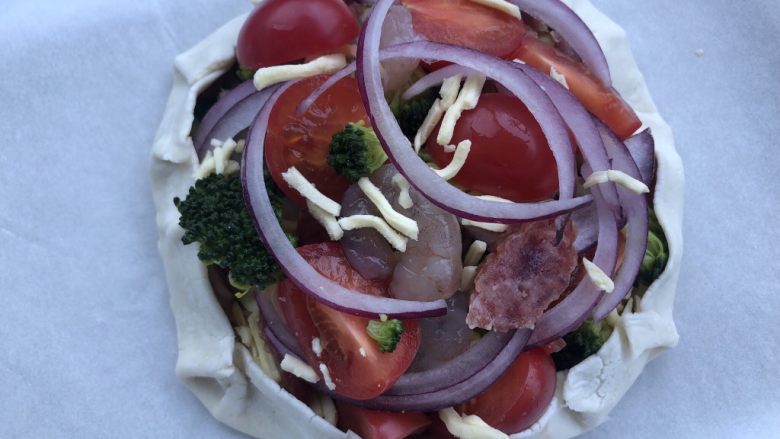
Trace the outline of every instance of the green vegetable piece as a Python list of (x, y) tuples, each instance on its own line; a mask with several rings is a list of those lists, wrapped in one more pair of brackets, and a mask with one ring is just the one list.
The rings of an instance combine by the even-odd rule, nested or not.
[[(181, 241), (186, 245), (196, 242), (200, 244), (198, 258), (206, 264), (215, 264), (229, 270), (229, 282), (244, 293), (253, 286), (262, 288), (281, 279), (282, 271), (274, 259), (263, 246), (245, 205), (241, 182), (237, 175), (212, 174), (195, 182), (184, 201), (175, 197), (174, 202), (181, 215), (179, 224), (185, 231)], [(278, 216), (281, 211), (281, 192), (267, 181), (270, 196)]]
[(377, 342), (382, 352), (393, 352), (404, 330), (403, 322), (397, 319), (391, 319), (386, 321), (370, 320), (366, 328), (368, 335)]
[(361, 121), (357, 123), (349, 123), (344, 129), (333, 135), (327, 159), (328, 164), (339, 174), (354, 182), (369, 175), (387, 161), (387, 156), (373, 130)]
[(569, 369), (580, 363), (586, 358), (596, 353), (606, 341), (611, 333), (612, 329), (605, 321), (594, 321), (590, 319), (584, 322), (579, 328), (563, 337), (567, 347), (552, 355), (557, 371)]
[(668, 261), (668, 248), (663, 230), (660, 225), (652, 209), (650, 212), (648, 238), (648, 242), (646, 250), (637, 280), (637, 284), (650, 285), (654, 280), (658, 278), (665, 268)]
[(255, 72), (256, 74), (257, 69), (253, 69), (247, 68), (240, 66), (238, 66), (236, 71), (236, 75), (240, 80), (245, 81), (251, 79), (253, 79)]
[(396, 94), (389, 104), (396, 118), (403, 133), (411, 140), (412, 140), (423, 123), (430, 109), (438, 96), (438, 90), (435, 88), (430, 88), (417, 96), (409, 100), (405, 100), (401, 97), (401, 93)]

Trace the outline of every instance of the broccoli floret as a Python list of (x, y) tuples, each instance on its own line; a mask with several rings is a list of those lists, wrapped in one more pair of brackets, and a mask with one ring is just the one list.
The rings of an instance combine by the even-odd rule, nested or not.
[(239, 65), (236, 70), (236, 75), (240, 80), (245, 81), (253, 78), (255, 73), (256, 73), (257, 69), (252, 69), (243, 67)]
[(596, 353), (610, 336), (612, 329), (605, 321), (594, 321), (590, 319), (584, 322), (579, 328), (563, 337), (566, 344), (565, 348), (558, 352), (552, 354), (557, 370), (564, 370), (569, 369), (580, 363), (586, 358)]
[(664, 269), (668, 260), (668, 248), (666, 242), (665, 236), (653, 210), (650, 211), (648, 238), (648, 242), (646, 250), (637, 280), (637, 284), (649, 285), (660, 276)]
[(388, 159), (373, 130), (361, 121), (357, 123), (350, 123), (341, 131), (333, 135), (327, 159), (328, 164), (339, 174), (354, 182), (370, 174), (382, 165)]
[(401, 97), (401, 93), (398, 94), (391, 100), (390, 105), (402, 131), (411, 141), (416, 134), (426, 117), (430, 109), (438, 96), (438, 90), (435, 88), (431, 88), (409, 100), (405, 100)]
[(382, 352), (393, 352), (404, 330), (403, 322), (397, 319), (392, 319), (383, 321), (370, 320), (366, 328), (368, 335), (377, 342)]
[[(235, 175), (213, 174), (197, 181), (190, 189), (185, 200), (175, 198), (174, 202), (181, 215), (179, 224), (185, 231), (181, 241), (186, 245), (195, 242), (200, 244), (198, 256), (207, 265), (214, 264), (229, 270), (229, 280), (232, 285), (243, 292), (254, 286), (262, 288), (279, 280), (282, 276), (282, 271), (274, 259), (264, 247), (258, 235), (244, 202), (241, 180)], [(267, 181), (270, 196), (278, 216), (281, 210), (281, 193)]]

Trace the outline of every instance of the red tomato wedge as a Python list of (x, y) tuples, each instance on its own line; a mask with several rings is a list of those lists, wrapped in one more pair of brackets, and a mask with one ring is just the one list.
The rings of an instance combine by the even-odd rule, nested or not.
[(456, 45), (474, 49), (501, 57), (509, 55), (520, 45), (524, 32), (524, 27), (522, 22), (516, 18), (495, 9), (478, 4), (469, 0), (402, 0), (401, 3), (408, 8), (412, 16), (412, 22), (415, 32), (432, 41)]
[(555, 392), (556, 380), (556, 373), (553, 361), (544, 347), (522, 353), (509, 369), (494, 383), (485, 391), (475, 398), (459, 407), (461, 413), (477, 415), (490, 425), (508, 434), (519, 432), (533, 425), (544, 413)]
[(238, 36), (236, 56), (241, 67), (254, 69), (291, 62), (328, 53), (354, 40), (359, 31), (359, 24), (347, 5), (341, 0), (265, 0), (252, 11), (243, 26)]
[[(358, 317), (338, 311), (308, 297), (289, 278), (279, 282), (278, 299), (280, 308), (288, 325), (297, 339), (300, 347), (305, 352), (307, 362), (319, 372), (319, 364), (325, 364), (335, 385), (335, 393), (357, 400), (371, 399), (383, 393), (406, 371), (417, 353), (420, 342), (420, 333), (418, 323), (412, 320), (404, 321), (404, 331), (394, 351), (390, 353), (381, 352), (376, 341), (369, 337), (366, 328), (370, 319)], [(298, 251), (319, 273), (344, 286), (370, 295), (386, 295), (385, 284), (364, 279), (350, 266), (339, 243), (322, 243), (300, 247)], [(323, 351), (318, 357), (311, 348), (313, 338), (319, 338)]]
[(344, 78), (320, 96), (306, 112), (300, 115), (296, 111), (298, 104), (327, 79), (328, 75), (321, 75), (303, 80), (289, 88), (279, 99), (271, 112), (266, 140), (265, 159), (273, 180), (286, 196), (305, 208), (305, 200), (282, 179), (281, 174), (294, 166), (325, 195), (339, 202), (350, 183), (347, 179), (336, 174), (327, 162), (327, 156), (332, 136), (351, 122), (365, 121), (369, 120), (359, 94), (356, 80), (352, 78)]
[(351, 430), (359, 435), (364, 439), (403, 439), (425, 430), (431, 423), (430, 419), (422, 413), (397, 413), (369, 410), (337, 401), (336, 406), (338, 413), (339, 426), (343, 431)]
[(565, 77), (570, 90), (589, 111), (603, 122), (622, 139), (626, 139), (632, 135), (643, 125), (632, 109), (613, 88), (606, 86), (590, 73), (584, 65), (573, 60), (552, 46), (544, 43), (531, 36), (526, 36), (512, 58), (520, 59), (529, 65), (544, 73), (549, 75), (552, 66)]
[[(468, 160), (452, 181), (471, 191), (497, 196), (515, 201), (535, 201), (548, 198), (558, 190), (557, 168), (555, 160), (539, 125), (521, 101), (515, 97), (496, 93), (486, 93), (481, 96), (475, 109), (463, 113), (456, 126), (451, 144), (456, 144), (465, 139), (473, 141)], [(433, 134), (427, 143), (429, 153), (439, 167), (445, 167), (452, 159), (453, 153), (446, 153)], [(433, 132), (438, 133), (438, 127)]]

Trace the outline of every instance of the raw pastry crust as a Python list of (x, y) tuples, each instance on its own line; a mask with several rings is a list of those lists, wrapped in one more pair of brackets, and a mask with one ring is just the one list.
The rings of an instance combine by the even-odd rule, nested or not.
[[(178, 225), (178, 213), (172, 202), (173, 197), (184, 196), (193, 182), (193, 172), (198, 163), (189, 133), (194, 118), (193, 111), (197, 95), (232, 65), (236, 38), (246, 14), (231, 21), (191, 49), (176, 58), (173, 86), (163, 119), (154, 142), (151, 175), (159, 237), (159, 249), (165, 268), (170, 295), (170, 302), (176, 322), (179, 351), (175, 372), (218, 420), (251, 436), (266, 439), (298, 437), (341, 438), (358, 436), (339, 430), (314, 413), (309, 407), (286, 392), (254, 362), (250, 353), (236, 338), (234, 331), (211, 290), (206, 270), (198, 259), (196, 246), (181, 245), (182, 230)], [(670, 243), (667, 269), (648, 290), (634, 313), (624, 314), (611, 337), (598, 353), (567, 372), (560, 372), (556, 396), (544, 417), (530, 429), (512, 436), (516, 438), (564, 439), (574, 437), (600, 424), (637, 378), (646, 364), (660, 353), (677, 344), (678, 336), (672, 317), (672, 310), (682, 254), (683, 170), (681, 160), (675, 149), (671, 130), (658, 113), (632, 55), (625, 32), (586, 0), (564, 0), (590, 27), (606, 53), (615, 87), (637, 112), (643, 123), (651, 128), (655, 138), (658, 170), (654, 209)]]

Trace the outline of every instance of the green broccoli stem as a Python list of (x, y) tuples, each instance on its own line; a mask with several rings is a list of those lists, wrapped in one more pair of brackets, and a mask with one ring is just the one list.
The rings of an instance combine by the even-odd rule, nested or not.
[(363, 121), (355, 123), (349, 123), (343, 130), (333, 135), (327, 158), (328, 164), (339, 174), (354, 182), (369, 175), (386, 162), (387, 156), (374, 132), (370, 127), (366, 127)]
[(561, 351), (552, 354), (557, 370), (564, 370), (569, 369), (580, 363), (586, 358), (596, 353), (606, 341), (609, 337), (612, 331), (612, 327), (604, 321), (594, 321), (590, 319), (584, 322), (579, 328), (563, 337), (566, 345)]

